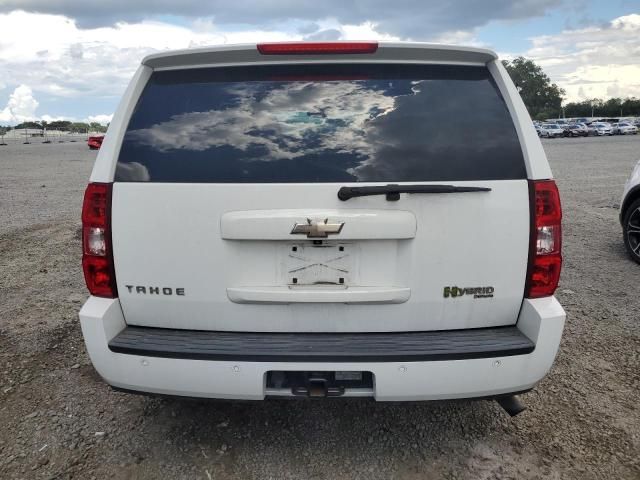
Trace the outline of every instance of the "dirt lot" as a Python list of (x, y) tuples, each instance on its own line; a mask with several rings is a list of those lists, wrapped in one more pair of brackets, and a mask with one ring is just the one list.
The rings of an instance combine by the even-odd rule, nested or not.
[(259, 478), (427, 478), (551, 478), (559, 479), (640, 478), (640, 358), (640, 267), (628, 259), (623, 248), (617, 210), (622, 186), (640, 154), (640, 138), (626, 137), (546, 140), (544, 144), (563, 195), (565, 215), (565, 267), (558, 296), (569, 314), (561, 351), (551, 374), (532, 392), (523, 397), (530, 409), (512, 420), (493, 402), (444, 402), (406, 405), (355, 401), (236, 403), (154, 399), (113, 392), (96, 376), (84, 349), (76, 314), (86, 295), (80, 268), (79, 213), (82, 195), (95, 155), (82, 144), (11, 145), (0, 150), (0, 478), (141, 478), (236, 479)]

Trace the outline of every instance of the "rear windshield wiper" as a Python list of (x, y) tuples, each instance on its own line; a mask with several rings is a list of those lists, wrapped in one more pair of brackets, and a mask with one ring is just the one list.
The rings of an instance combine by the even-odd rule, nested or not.
[(337, 195), (340, 200), (345, 201), (355, 197), (377, 195), (386, 195), (387, 201), (396, 201), (400, 199), (400, 193), (414, 193), (437, 194), (456, 193), (479, 192), (489, 192), (492, 188), (484, 187), (441, 185), (404, 185), (391, 184), (383, 186), (343, 187), (340, 188)]

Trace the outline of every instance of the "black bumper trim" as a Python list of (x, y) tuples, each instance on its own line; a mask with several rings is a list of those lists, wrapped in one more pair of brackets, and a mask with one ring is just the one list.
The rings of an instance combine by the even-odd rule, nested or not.
[[(308, 397), (293, 396), (275, 396), (265, 395), (264, 399), (255, 400), (208, 397), (197, 397), (185, 395), (157, 393), (125, 388), (109, 385), (110, 389), (115, 392), (153, 398), (159, 398), (200, 402), (228, 402), (253, 404), (267, 400), (278, 401), (301, 401), (308, 400)], [(399, 401), (391, 400), (383, 402), (389, 404), (400, 404), (404, 405), (413, 404), (420, 404), (426, 402), (457, 402), (481, 400), (492, 401), (502, 397), (514, 395), (522, 395), (531, 392), (533, 388), (506, 393), (483, 396), (459, 397), (450, 399), (428, 400), (405, 400)], [(324, 397), (329, 400), (368, 401), (375, 401), (375, 397), (362, 397), (340, 396), (338, 397)]]
[(109, 349), (116, 353), (154, 357), (197, 360), (276, 362), (391, 362), (459, 360), (520, 355), (531, 353), (536, 346), (514, 326), (459, 330), (414, 332), (356, 333), (277, 333), (200, 331), (128, 326), (109, 342)]

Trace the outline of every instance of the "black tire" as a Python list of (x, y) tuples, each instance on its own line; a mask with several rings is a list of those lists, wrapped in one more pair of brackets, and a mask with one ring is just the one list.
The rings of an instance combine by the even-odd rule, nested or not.
[(629, 205), (624, 213), (622, 222), (623, 230), (623, 240), (626, 248), (633, 260), (640, 264), (640, 198), (634, 201)]

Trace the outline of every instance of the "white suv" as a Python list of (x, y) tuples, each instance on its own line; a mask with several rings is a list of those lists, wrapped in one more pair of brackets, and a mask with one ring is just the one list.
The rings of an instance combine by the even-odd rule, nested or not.
[(620, 219), (623, 231), (623, 238), (625, 246), (631, 256), (636, 262), (640, 263), (640, 162), (638, 162), (625, 186), (622, 199), (620, 211)]
[(372, 397), (378, 400), (422, 400), (484, 397), (497, 398), (512, 415), (521, 409), (513, 394), (531, 389), (551, 368), (560, 340), (566, 315), (554, 295), (561, 269), (561, 209), (557, 188), (533, 124), (508, 74), (493, 52), (481, 49), (405, 43), (340, 42), (243, 45), (169, 52), (146, 57), (125, 93), (102, 145), (86, 192), (83, 211), (83, 268), (91, 296), (79, 312), (86, 345), (95, 368), (110, 385), (124, 390), (186, 396), (243, 399), (298, 396)]

